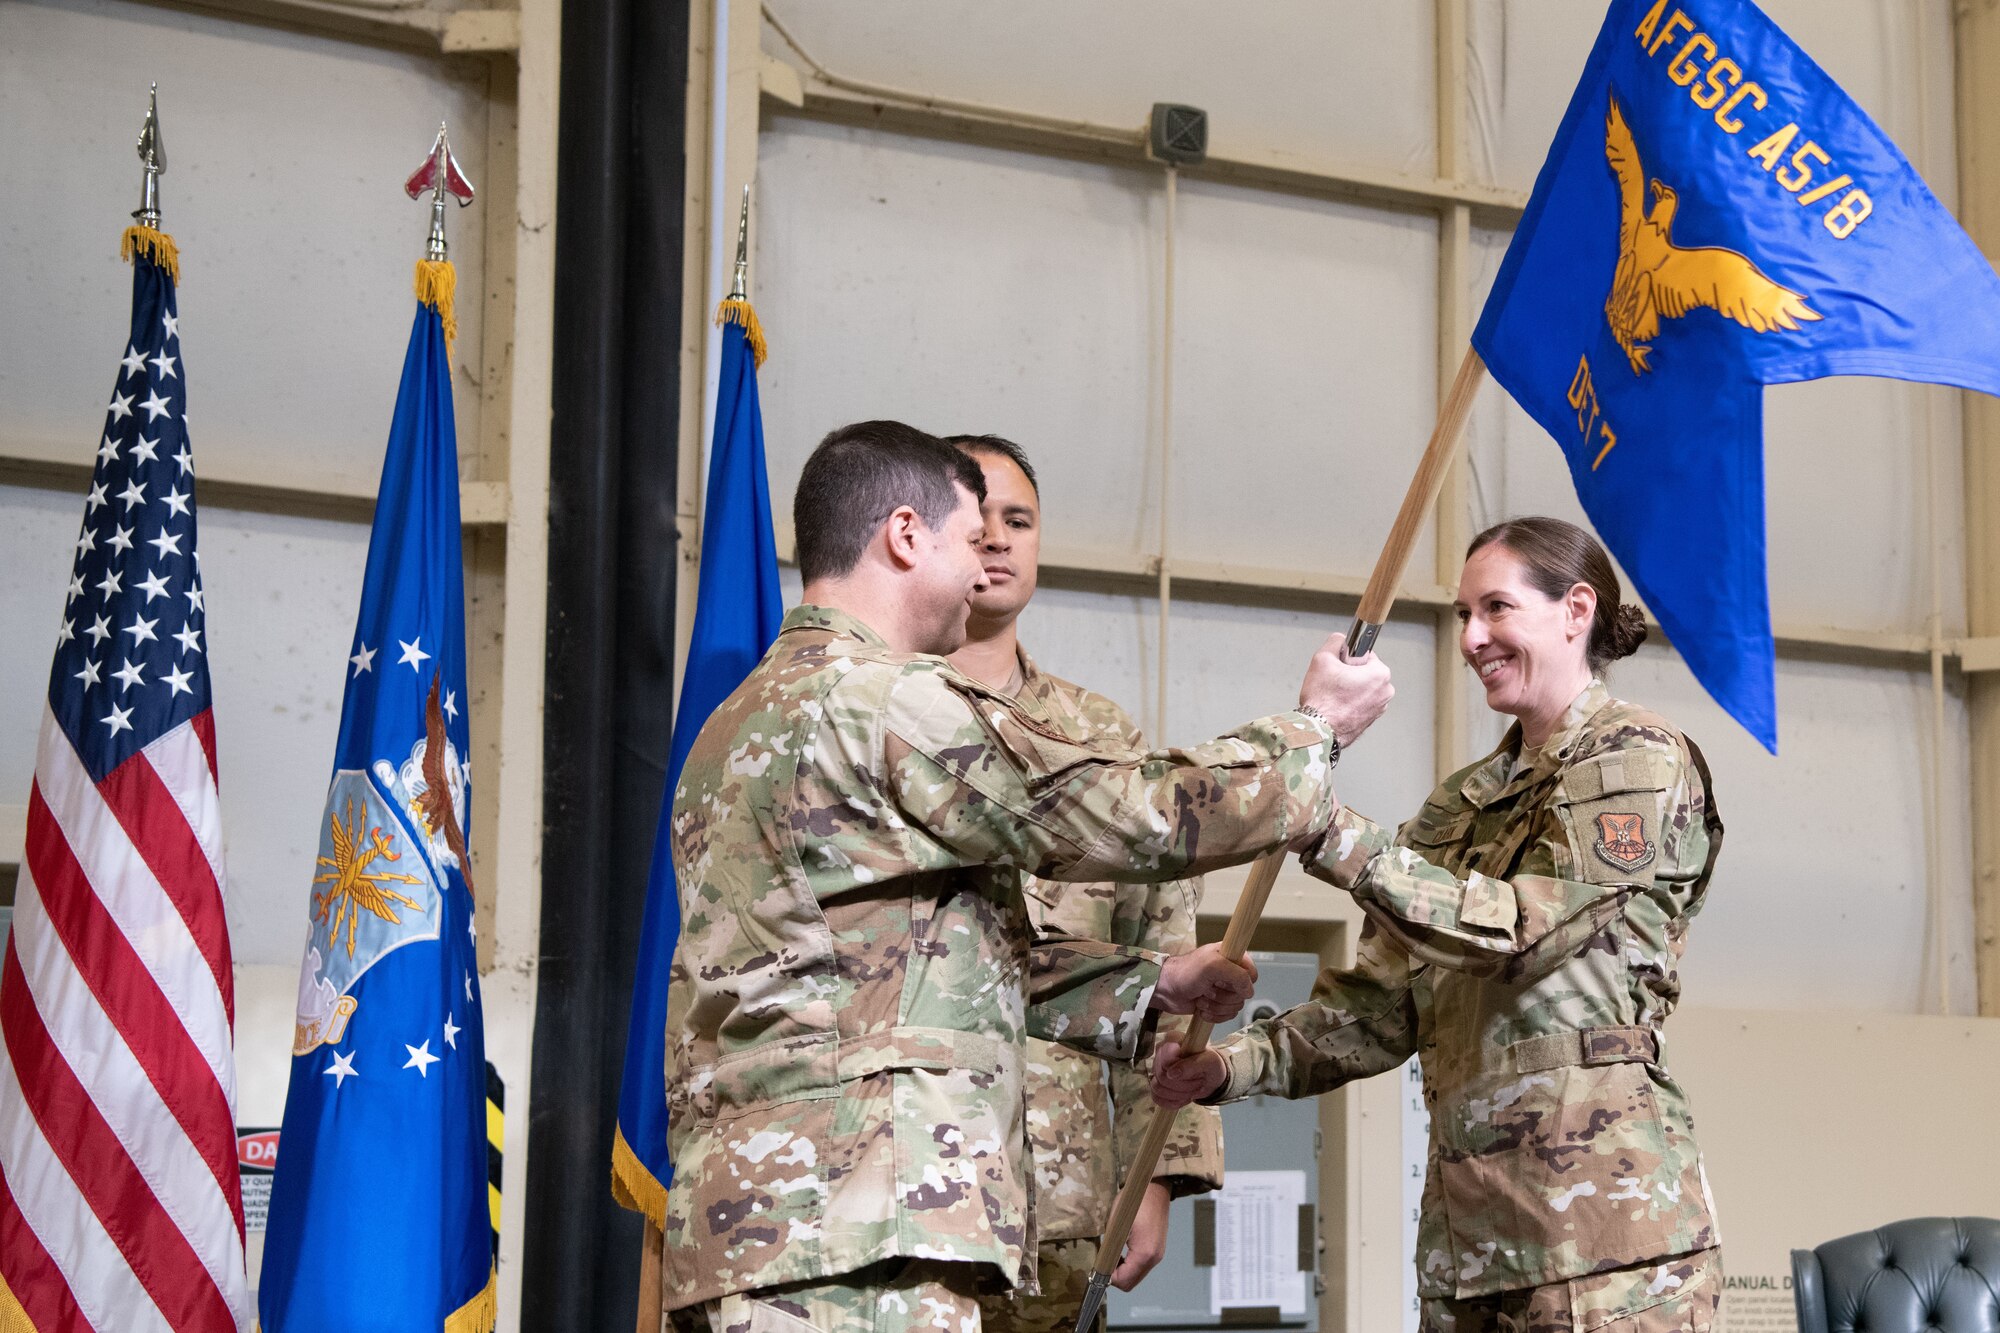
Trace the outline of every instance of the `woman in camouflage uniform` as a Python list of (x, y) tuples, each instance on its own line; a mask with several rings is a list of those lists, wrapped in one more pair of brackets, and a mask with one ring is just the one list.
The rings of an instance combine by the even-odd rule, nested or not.
[(1685, 1095), (1663, 1066), (1661, 1027), (1679, 999), (1677, 964), (1712, 871), (1722, 832), (1700, 750), (1660, 716), (1609, 696), (1599, 676), (1608, 662), (1634, 652), (1646, 633), (1638, 609), (1619, 604), (1619, 582), (1602, 548), (1589, 533), (1556, 519), (1525, 518), (1491, 528), (1472, 543), (1459, 585), (1460, 651), (1480, 676), (1490, 708), (1518, 719), (1494, 753), (1448, 778), (1395, 834), (1345, 808), (1305, 858), (1308, 871), (1351, 892), (1367, 916), (1352, 970), (1323, 972), (1310, 1001), (1189, 1058), (1163, 1043), (1153, 1086), (1163, 1107), (1268, 1094), (1305, 1098), (1420, 1057), (1432, 1129), (1416, 1259), (1425, 1333), (1681, 1333), (1711, 1330), (1723, 1282), (1715, 1224)]

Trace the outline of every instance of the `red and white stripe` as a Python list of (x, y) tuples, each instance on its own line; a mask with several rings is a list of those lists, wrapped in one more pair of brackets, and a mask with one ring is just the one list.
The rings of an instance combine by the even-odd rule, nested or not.
[(187, 1333), (250, 1329), (234, 1125), (231, 962), (224, 910), (220, 820), (209, 714), (172, 730), (95, 784), (52, 715), (44, 714), (11, 939), (0, 967), (0, 1278), (36, 1330), (157, 1330)]

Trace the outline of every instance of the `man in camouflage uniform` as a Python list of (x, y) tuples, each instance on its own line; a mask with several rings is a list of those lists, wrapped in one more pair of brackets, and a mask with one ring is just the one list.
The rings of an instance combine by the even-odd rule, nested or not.
[[(1026, 1063), (1027, 1135), (1033, 1156), (1040, 1295), (994, 1293), (983, 1304), (987, 1333), (1066, 1333), (1075, 1328), (1114, 1197), (1153, 1114), (1146, 1076), (1130, 1064), (1103, 1062), (1031, 1037)], [(952, 436), (947, 440), (976, 458), (986, 482), (982, 552), (988, 588), (973, 598), (966, 643), (950, 660), (965, 674), (1016, 699), (1074, 741), (1108, 751), (1145, 750), (1144, 738), (1126, 711), (1110, 699), (1041, 670), (1020, 645), (1016, 622), (1036, 590), (1041, 523), (1038, 482), (1024, 450), (997, 436)], [(1199, 878), (1148, 885), (1058, 884), (1029, 877), (1024, 883), (1031, 920), (1038, 934), (1056, 933), (1179, 954), (1194, 948)], [(1130, 1291), (1164, 1255), (1171, 1198), (1220, 1188), (1223, 1168), (1220, 1114), (1211, 1107), (1184, 1107), (1158, 1163), (1112, 1282)], [(1160, 1034), (1178, 1033), (1185, 1024), (1177, 1020), (1159, 1024)]]
[(978, 1333), (980, 1284), (1017, 1282), (1033, 1264), (1021, 1092), (1024, 1040), (1029, 1033), (1128, 1060), (1147, 1038), (1152, 1008), (1229, 1014), (1248, 993), (1251, 976), (1209, 946), (1178, 958), (1088, 940), (1033, 943), (1019, 872), (1077, 881), (1167, 879), (1245, 860), (1321, 833), (1331, 814), (1330, 743), (1357, 735), (1388, 703), (1387, 671), (1377, 663), (1343, 664), (1332, 639), (1309, 667), (1300, 705), (1191, 750), (1105, 756), (1077, 744), (1015, 701), (955, 673), (941, 657), (962, 643), (968, 600), (981, 584), (978, 466), (943, 442), (896, 423), (870, 422), (833, 432), (808, 461), (796, 492), (795, 535), (806, 595), (761, 663), (702, 727), (676, 789), (671, 838), (684, 920), (670, 978), (666, 1080), (675, 1175), (668, 1195), (663, 1284), (678, 1323), (719, 1333), (893, 1333), (919, 1327)]
[(1664, 1067), (1662, 1025), (1679, 1000), (1678, 964), (1723, 834), (1699, 751), (1661, 717), (1619, 700), (1593, 679), (1543, 746), (1525, 747), (1517, 724), (1494, 754), (1448, 778), (1396, 834), (1345, 808), (1305, 863), (1310, 872), (1351, 892), (1367, 915), (1353, 970), (1323, 972), (1309, 1001), (1185, 1059), (1163, 1047), (1154, 1093), (1172, 1106), (1194, 1095), (1224, 1102), (1255, 1094), (1309, 1097), (1420, 1057), (1432, 1129), (1416, 1256), (1425, 1333), (1709, 1332), (1723, 1285), (1713, 1210), (1684, 1092)]

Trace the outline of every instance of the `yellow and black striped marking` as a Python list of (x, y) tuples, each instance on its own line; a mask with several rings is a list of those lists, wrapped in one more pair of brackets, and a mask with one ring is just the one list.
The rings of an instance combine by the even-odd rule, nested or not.
[(499, 1252), (502, 1200), (502, 1156), (504, 1120), (504, 1084), (493, 1064), (486, 1062), (486, 1124), (489, 1215), (496, 1264)]

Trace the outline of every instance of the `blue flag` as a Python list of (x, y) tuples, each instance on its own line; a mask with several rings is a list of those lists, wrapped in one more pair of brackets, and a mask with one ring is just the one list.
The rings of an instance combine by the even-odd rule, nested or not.
[(329, 795), (319, 832), (290, 1078), (269, 1211), (258, 1304), (265, 1333), (487, 1331), (494, 1324), (494, 1246), (488, 1210), (484, 1052), (465, 834), (469, 783), (464, 597), (456, 444), (445, 329), (437, 307), (420, 303), (408, 348), (379, 490)]
[(783, 615), (756, 378), (764, 353), (761, 330), (748, 303), (734, 298), (723, 305), (721, 367), (705, 504), (696, 611), (673, 730), (668, 768), (652, 858), (624, 1062), (612, 1171), (614, 1197), (662, 1226), (672, 1169), (667, 1154), (664, 1070), (669, 969), (680, 930), (679, 902), (671, 855), (671, 817), (674, 791), (684, 760), (703, 723), (751, 671), (775, 638)]
[(1765, 562), (1761, 386), (1840, 374), (1887, 376), (2000, 393), (2000, 278), (1892, 142), (1822, 70), (1749, 0), (1613, 0), (1472, 339), (1496, 379), (1563, 447), (1583, 507), (1698, 679), (1767, 749), (1776, 750), (1773, 650)]

